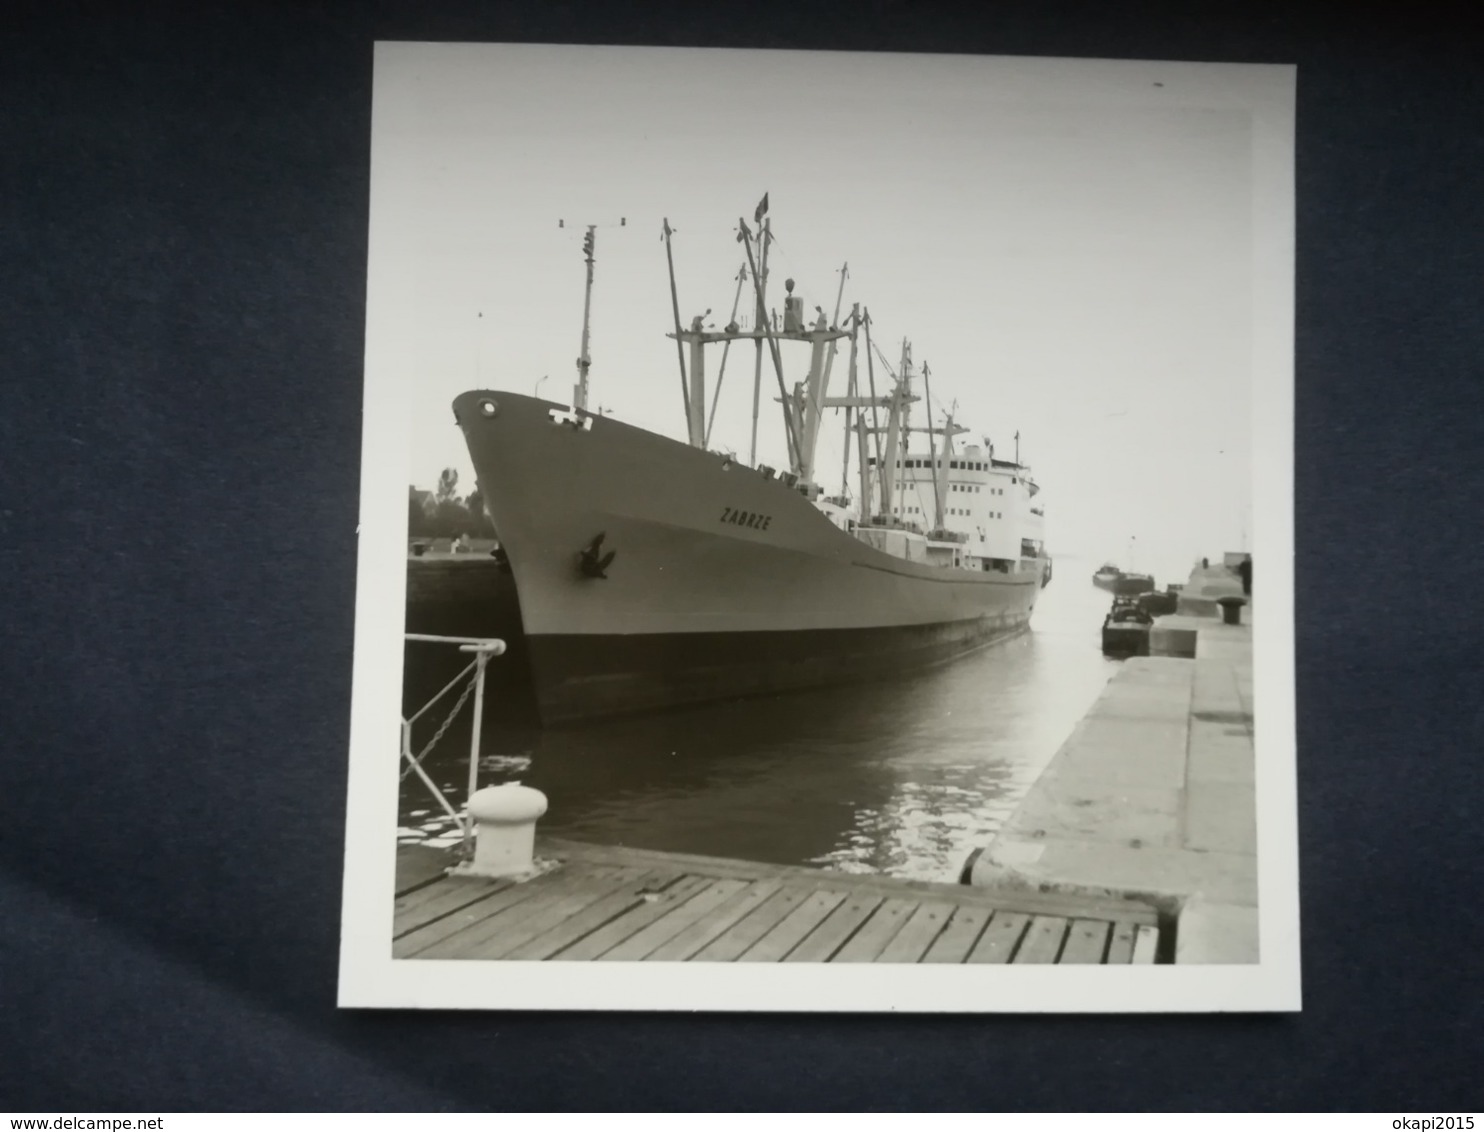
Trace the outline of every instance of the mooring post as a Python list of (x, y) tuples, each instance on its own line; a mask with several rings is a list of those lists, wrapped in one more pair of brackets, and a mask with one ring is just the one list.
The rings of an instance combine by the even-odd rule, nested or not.
[(470, 798), (468, 808), (471, 824), (476, 830), (473, 859), (458, 870), (464, 875), (491, 877), (509, 877), (531, 872), (534, 868), (534, 842), (536, 822), (547, 811), (548, 799), (538, 790), (515, 783), (508, 783), (500, 786), (483, 788)]
[(1216, 599), (1216, 603), (1222, 611), (1224, 624), (1234, 626), (1241, 624), (1241, 615), (1242, 607), (1247, 604), (1246, 599), (1238, 596), (1223, 596)]

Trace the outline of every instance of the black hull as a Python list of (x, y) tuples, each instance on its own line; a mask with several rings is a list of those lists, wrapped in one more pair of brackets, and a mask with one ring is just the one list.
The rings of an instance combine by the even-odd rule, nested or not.
[(1118, 579), (1111, 588), (1116, 595), (1123, 596), (1134, 596), (1151, 592), (1155, 589), (1154, 579), (1146, 575), (1124, 575)]
[(1102, 643), (1103, 651), (1106, 656), (1120, 657), (1149, 656), (1149, 629), (1148, 625), (1132, 624), (1106, 625), (1102, 631)]
[(930, 667), (1024, 632), (1027, 622), (988, 617), (982, 621), (849, 629), (607, 636), (581, 635), (530, 637), (528, 641), (542, 719), (548, 726), (613, 715), (641, 713), (724, 698), (744, 698), (903, 675), (909, 669)]
[(839, 527), (793, 486), (729, 459), (601, 416), (573, 418), (563, 407), (511, 393), (473, 392), (454, 403), (485, 498), (512, 570), (541, 715), (549, 723), (653, 710), (708, 700), (745, 697), (893, 674), (956, 656), (1026, 628), (1045, 576), (1044, 558), (1021, 558), (1007, 571), (952, 568), (927, 562), (925, 551), (892, 553)]

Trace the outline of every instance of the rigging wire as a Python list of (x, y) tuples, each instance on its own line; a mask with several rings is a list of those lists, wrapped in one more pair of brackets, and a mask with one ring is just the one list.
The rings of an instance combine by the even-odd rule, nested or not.
[(877, 343), (873, 342), (872, 347), (877, 357), (887, 372), (894, 382), (898, 380), (898, 375), (891, 365)]

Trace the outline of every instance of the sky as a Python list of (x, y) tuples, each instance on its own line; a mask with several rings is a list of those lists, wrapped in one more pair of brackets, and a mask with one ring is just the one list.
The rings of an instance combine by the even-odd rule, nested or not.
[[(1223, 97), (1220, 67), (907, 55), (467, 45), (383, 45), (378, 54), (373, 132), (371, 287), (395, 272), (403, 300), (385, 314), (411, 389), (408, 482), (431, 488), (448, 465), (471, 491), (474, 477), (449, 407), (457, 394), (478, 387), (570, 399), (582, 329), (584, 225), (599, 224), (591, 335), (591, 407), (680, 440), (685, 434), (661, 223), (670, 219), (682, 321), (710, 308), (717, 327), (728, 321), (743, 253), (735, 231), (767, 191), (774, 234), (769, 303), (781, 307), (783, 278), (792, 277), (807, 309), (833, 310), (842, 262), (850, 263), (843, 302), (870, 308), (874, 339), (895, 366), (904, 336), (931, 370), (935, 416), (954, 403), (968, 443), (989, 436), (1001, 457), (1019, 449), (1042, 488), (1048, 549), (1182, 580), (1195, 559), (1245, 547), (1251, 531), (1254, 254), (1253, 122), (1238, 100)], [(729, 358), (711, 446), (748, 454), (754, 347), (739, 343)], [(765, 359), (759, 461), (786, 467), (775, 380)], [(842, 436), (838, 414), (822, 426), (818, 468), (829, 491), (839, 488)], [(807, 368), (807, 346), (783, 350), (789, 387)], [(847, 372), (842, 348), (830, 392), (842, 394)], [(713, 383), (721, 347), (708, 348)]]

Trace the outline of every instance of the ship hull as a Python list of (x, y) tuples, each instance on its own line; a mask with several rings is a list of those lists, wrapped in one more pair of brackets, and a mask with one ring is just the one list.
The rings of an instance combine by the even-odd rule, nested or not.
[(1115, 594), (1121, 596), (1136, 596), (1153, 591), (1155, 587), (1153, 579), (1146, 575), (1122, 575), (1116, 582), (1112, 588)]
[(1023, 624), (1001, 625), (986, 621), (917, 626), (715, 634), (636, 634), (620, 636), (566, 635), (531, 638), (530, 647), (543, 720), (554, 722), (643, 711), (726, 698), (756, 696), (892, 677), (908, 670), (945, 662), (1025, 630)]
[(600, 416), (573, 423), (560, 406), (509, 393), (467, 393), (454, 404), (478, 477), (515, 579), (538, 705), (548, 723), (883, 677), (950, 659), (1026, 629), (1044, 574), (1040, 561), (1027, 561), (1012, 573), (949, 570), (888, 556), (836, 527), (796, 490), (724, 458)]
[(1149, 642), (1150, 630), (1148, 624), (1106, 624), (1102, 631), (1102, 647), (1105, 655), (1115, 657), (1149, 656)]

